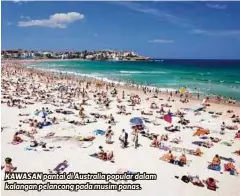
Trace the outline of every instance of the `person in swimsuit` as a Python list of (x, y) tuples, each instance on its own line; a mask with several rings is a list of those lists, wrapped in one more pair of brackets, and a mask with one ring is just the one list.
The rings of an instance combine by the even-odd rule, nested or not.
[(14, 167), (12, 164), (12, 159), (8, 157), (5, 159), (5, 165), (1, 166), (2, 171), (5, 167), (5, 173), (10, 173), (16, 170), (17, 168), (18, 167)]

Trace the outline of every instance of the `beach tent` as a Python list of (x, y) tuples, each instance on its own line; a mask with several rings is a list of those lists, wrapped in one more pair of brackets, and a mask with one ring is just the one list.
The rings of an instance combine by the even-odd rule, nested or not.
[(135, 117), (131, 119), (130, 122), (135, 125), (143, 125), (143, 120), (142, 119), (138, 117)]

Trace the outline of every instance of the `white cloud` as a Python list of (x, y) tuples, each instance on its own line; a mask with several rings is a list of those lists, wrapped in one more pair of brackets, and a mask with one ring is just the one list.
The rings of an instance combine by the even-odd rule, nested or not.
[(58, 28), (66, 28), (68, 24), (72, 23), (78, 20), (82, 20), (84, 17), (84, 15), (76, 12), (70, 12), (68, 13), (57, 13), (53, 15), (52, 15), (47, 19), (37, 20), (19, 21), (18, 24), (19, 27), (27, 27), (36, 26), (41, 27)]
[(22, 19), (31, 20), (29, 16), (25, 16), (21, 15), (20, 18)]
[(160, 39), (153, 39), (155, 40), (150, 40), (147, 42), (152, 43), (174, 43), (174, 40), (170, 40)]
[(227, 8), (227, 5), (213, 4), (208, 4), (210, 3), (206, 4), (207, 7), (215, 9), (222, 10)]
[(120, 1), (116, 3), (115, 4), (126, 7), (127, 8), (136, 12), (138, 12), (154, 16), (158, 19), (164, 21), (183, 27), (192, 27), (192, 25), (184, 19), (179, 17), (172, 14), (169, 14), (166, 10), (162, 10), (150, 7), (144, 6), (147, 4), (143, 4), (134, 2), (126, 2), (122, 1), (121, 3)]
[(197, 29), (193, 29), (191, 32), (191, 33), (196, 34), (210, 35), (213, 36), (240, 36), (240, 29), (224, 30), (207, 30)]
[(24, 0), (13, 0), (12, 2), (20, 5), (25, 2), (28, 0), (26, 0), (22, 1)]

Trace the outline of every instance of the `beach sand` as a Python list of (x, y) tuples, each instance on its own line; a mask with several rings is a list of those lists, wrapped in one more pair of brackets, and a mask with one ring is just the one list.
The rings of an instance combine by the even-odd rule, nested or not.
[[(36, 195), (72, 195), (76, 194), (93, 195), (112, 195), (116, 194), (129, 195), (145, 195), (149, 194), (170, 196), (181, 195), (195, 195), (200, 196), (204, 195), (235, 196), (240, 195), (240, 176), (232, 176), (222, 168), (225, 161), (221, 162), (222, 171), (220, 172), (207, 169), (209, 163), (217, 153), (221, 156), (234, 158), (236, 169), (240, 172), (240, 157), (232, 153), (236, 150), (240, 150), (240, 139), (233, 139), (240, 127), (239, 123), (233, 123), (230, 117), (234, 114), (240, 117), (240, 108), (234, 105), (228, 105), (211, 103), (204, 111), (199, 111), (200, 115), (195, 115), (195, 112), (183, 110), (182, 108), (193, 108), (202, 104), (202, 100), (191, 100), (187, 103), (181, 103), (179, 98), (173, 97), (174, 101), (167, 102), (169, 95), (159, 93), (157, 98), (153, 98), (153, 93), (145, 93), (141, 90), (118, 87), (118, 96), (112, 97), (111, 92), (114, 88), (108, 87), (107, 97), (111, 100), (109, 109), (96, 103), (93, 95), (100, 96), (90, 91), (105, 92), (107, 87), (96, 88), (94, 83), (87, 90), (89, 98), (86, 105), (83, 105), (85, 115), (92, 118), (91, 113), (100, 113), (104, 115), (113, 115), (117, 124), (112, 126), (114, 144), (106, 144), (104, 135), (96, 135), (90, 147), (82, 148), (83, 142), (76, 141), (75, 136), (90, 136), (94, 135), (93, 131), (99, 129), (104, 131), (110, 126), (107, 119), (98, 118), (97, 122), (84, 125), (74, 125), (67, 122), (71, 120), (80, 121), (78, 110), (68, 109), (69, 103), (61, 104), (61, 92), (52, 88), (57, 86), (56, 78), (47, 81), (46, 76), (51, 79), (51, 74), (44, 74), (36, 70), (30, 71), (22, 67), (16, 67), (16, 63), (5, 63), (2, 68), (2, 84), (8, 86), (7, 90), (2, 87), (2, 102), (10, 99), (3, 99), (4, 92), (13, 95), (13, 90), (16, 90), (16, 79), (25, 78), (26, 85), (20, 82), (19, 95), (14, 95), (14, 99), (24, 99), (23, 92), (32, 92), (30, 84), (35, 85), (39, 84), (41, 88), (36, 88), (35, 95), (39, 97), (50, 93), (59, 106), (55, 106), (51, 103), (45, 104), (46, 100), (37, 101), (33, 99), (27, 100), (35, 104), (22, 104), (27, 108), (8, 107), (6, 103), (1, 103), (1, 119), (2, 129), (1, 138), (2, 156), (1, 160), (3, 166), (5, 157), (11, 157), (13, 165), (17, 167), (17, 172), (39, 172), (48, 173), (48, 169), (53, 169), (56, 165), (64, 160), (68, 160), (69, 166), (64, 172), (95, 173), (99, 172), (106, 173), (116, 173), (120, 168), (138, 172), (157, 173), (157, 180), (145, 180), (129, 181), (128, 183), (140, 183), (143, 190), (101, 191), (96, 192), (92, 190), (75, 192), (65, 191), (14, 191), (4, 190), (4, 173), (2, 169), (2, 192), (3, 196)], [(185, 113), (184, 118), (190, 121), (189, 126), (198, 126), (210, 130), (209, 136), (220, 138), (220, 142), (209, 148), (200, 147), (204, 154), (200, 157), (186, 154), (189, 164), (181, 167), (158, 159), (167, 152), (150, 146), (151, 140), (139, 134), (139, 147), (135, 149), (131, 138), (133, 138), (130, 119), (134, 117), (146, 117), (151, 123), (144, 123), (150, 133), (163, 134), (168, 134), (169, 140), (179, 137), (183, 140), (180, 144), (175, 144), (169, 141), (162, 142), (167, 146), (191, 149), (199, 147), (191, 143), (195, 141), (205, 141), (193, 135), (197, 128), (188, 128), (178, 123), (179, 117), (172, 116), (172, 124), (156, 117), (162, 116), (150, 107), (151, 102), (155, 102), (159, 106), (166, 103), (172, 106), (171, 108), (163, 107), (167, 112), (169, 108), (173, 114), (179, 110)], [(26, 141), (16, 145), (11, 144), (15, 132), (19, 129), (18, 125), (22, 124), (22, 130), (31, 131), (29, 123), (20, 123), (20, 121), (32, 117), (42, 121), (40, 117), (34, 116), (34, 111), (43, 109), (42, 106), (54, 112), (46, 117), (56, 117), (60, 123), (38, 129), (34, 137), (38, 142), (42, 141), (55, 148), (48, 152), (37, 146), (37, 151), (28, 151), (24, 148), (29, 146), (31, 139), (23, 134), (19, 136)], [(198, 175), (202, 181), (212, 177), (219, 181), (216, 192), (209, 190), (205, 187), (197, 187), (192, 184), (181, 181), (181, 176), (188, 175)], [(91, 157), (89, 155), (95, 153), (100, 145), (106, 150), (114, 151), (114, 163)], [(123, 128), (128, 132), (129, 147), (125, 149), (121, 148), (119, 138)], [(141, 99), (141, 103), (132, 107), (128, 101), (131, 94), (137, 94)], [(219, 134), (222, 122), (239, 127), (235, 130), (225, 129), (225, 135)], [(163, 128), (172, 125), (180, 125), (180, 132), (170, 133)], [(116, 105), (126, 105), (126, 111), (131, 113), (130, 115), (118, 114), (119, 109)], [(56, 113), (55, 110), (60, 108), (74, 112), (74, 114), (67, 115)], [(83, 99), (81, 95), (70, 99), (78, 105)], [(86, 181), (72, 181), (51, 181), (51, 183), (81, 183)], [(213, 118), (209, 111), (222, 112), (222, 115)], [(221, 145), (221, 141), (230, 141), (234, 140), (232, 146)], [(153, 115), (149, 116), (141, 114), (141, 111), (153, 111)], [(71, 83), (70, 79), (60, 79), (63, 84)], [(55, 136), (48, 138), (43, 137), (53, 131)], [(178, 157), (183, 153), (173, 151), (174, 155)], [(31, 116), (19, 116), (19, 113), (27, 113)], [(125, 92), (125, 99), (122, 99), (122, 92), (123, 88)], [(152, 122), (156, 120), (160, 125), (156, 126)], [(88, 181), (92, 183), (99, 183), (104, 181)], [(86, 82), (81, 84), (81, 89), (86, 86)], [(20, 183), (29, 183), (29, 181), (16, 181)], [(43, 183), (40, 181), (31, 181), (31, 183)], [(117, 97), (121, 99), (121, 103), (117, 103)], [(233, 113), (227, 113), (227, 110), (233, 110)], [(65, 141), (62, 136), (69, 136)], [(40, 89), (50, 92), (41, 92)], [(28, 95), (33, 98), (34, 94)], [(83, 144), (89, 145), (88, 141)], [(174, 177), (179, 175), (179, 179)], [(67, 95), (64, 92), (63, 97)]]

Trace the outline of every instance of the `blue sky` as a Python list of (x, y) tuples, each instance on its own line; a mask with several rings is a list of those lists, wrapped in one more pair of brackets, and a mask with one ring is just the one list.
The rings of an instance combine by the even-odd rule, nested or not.
[(186, 58), (240, 59), (240, 2), (150, 2), (42, 2), (26, 2), (16, 1), (14, 2), (2, 2), (2, 49), (17, 49), (17, 48), (61, 51), (63, 50), (106, 49), (129, 50), (152, 57), (165, 58)]

